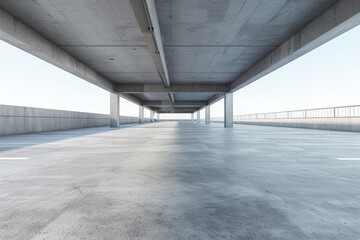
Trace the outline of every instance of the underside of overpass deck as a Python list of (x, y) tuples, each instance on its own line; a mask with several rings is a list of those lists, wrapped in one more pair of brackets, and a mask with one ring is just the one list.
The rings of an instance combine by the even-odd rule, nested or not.
[[(158, 113), (194, 113), (227, 96), (231, 99), (232, 93), (354, 27), (360, 23), (360, 1), (356, 0), (191, 0), (62, 0), (40, 0), (34, 1), (12, 0), (0, 0), (0, 39), (9, 43), (115, 94), (112, 99), (118, 98), (119, 94), (127, 99)], [(232, 127), (232, 100), (225, 105), (225, 127)], [(113, 127), (117, 127), (119, 122), (118, 111), (111, 111)], [(118, 108), (118, 101), (111, 101), (111, 109)]]
[[(359, 155), (360, 137), (354, 133), (237, 125), (232, 129), (226, 129), (215, 123), (211, 125), (186, 121), (121, 126), (117, 129), (95, 128), (0, 137), (0, 239), (262, 239), (359, 239), (360, 231), (360, 175)], [(210, 123), (210, 105), (224, 97), (224, 127), (233, 127), (233, 93), (260, 78), (360, 24), (360, 0), (86, 0), (0, 0), (0, 39), (110, 92), (110, 126), (119, 127), (120, 120), (119, 95), (139, 105), (139, 122), (143, 122), (145, 108), (151, 110), (151, 119), (157, 113), (196, 113), (200, 122), (200, 110), (205, 108), (205, 123)]]
[(118, 129), (96, 128), (0, 137), (0, 239), (262, 239), (359, 239), (360, 213), (360, 161), (353, 161), (359, 154), (360, 137), (357, 133), (239, 125), (227, 130), (219, 124), (209, 125), (185, 122), (164, 122), (123, 127)]

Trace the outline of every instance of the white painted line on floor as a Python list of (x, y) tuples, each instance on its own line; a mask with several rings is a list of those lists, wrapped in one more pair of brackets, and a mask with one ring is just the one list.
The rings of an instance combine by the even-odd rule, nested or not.
[(336, 158), (337, 160), (346, 161), (360, 161), (360, 158)]
[(4, 158), (0, 158), (0, 160), (26, 160), (30, 158), (26, 158), (14, 157), (2, 157)]

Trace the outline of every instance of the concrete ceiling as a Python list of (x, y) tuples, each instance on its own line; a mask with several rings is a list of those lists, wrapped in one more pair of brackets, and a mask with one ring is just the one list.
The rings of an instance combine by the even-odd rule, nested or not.
[(224, 0), (220, 1), (208, 0), (158, 0), (156, 5), (162, 34), (164, 39), (164, 45), (170, 77), (173, 83), (230, 83), (299, 30), (320, 14), (329, 8), (337, 0)]
[(0, 0), (0, 8), (4, 9), (12, 14), (21, 21), (52, 42), (108, 79), (116, 83), (161, 83), (158, 73), (151, 58), (129, 1), (109, 0), (28, 0)]
[[(284, 43), (322, 15), (330, 8), (345, 0), (197, 0), (157, 0), (155, 10), (149, 14), (157, 14), (159, 27), (162, 37), (162, 46), (157, 47), (164, 50), (166, 61), (165, 67), (168, 71), (171, 85), (196, 84), (207, 86), (216, 84), (229, 85), (233, 91), (233, 84), (239, 81), (270, 54), (280, 48)], [(0, 0), (0, 8), (2, 9), (56, 46), (82, 63), (115, 86), (127, 84), (164, 84), (161, 75), (141, 24), (141, 17), (148, 20), (147, 16), (139, 16), (139, 12), (134, 7), (134, 2), (141, 0)], [(214, 100), (221, 98), (223, 92), (180, 92), (172, 93), (160, 92), (129, 92), (125, 95), (139, 103), (147, 101), (181, 101), (210, 103)], [(173, 105), (173, 109), (183, 112), (189, 106), (189, 113), (194, 111), (193, 105)], [(161, 111), (158, 105), (154, 110)], [(153, 20), (153, 26), (157, 27)]]

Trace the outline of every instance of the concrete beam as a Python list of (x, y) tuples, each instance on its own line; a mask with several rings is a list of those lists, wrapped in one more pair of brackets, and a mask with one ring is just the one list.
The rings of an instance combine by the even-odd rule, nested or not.
[(213, 96), (213, 97), (209, 99), (207, 105), (210, 105), (215, 103), (222, 99), (224, 97), (224, 93), (219, 93)]
[(138, 105), (142, 105), (140, 100), (130, 94), (122, 93), (124, 94), (120, 94), (121, 97), (129, 101)]
[(333, 6), (293, 36), (286, 41), (280, 46), (252, 67), (246, 72), (239, 76), (236, 80), (231, 83), (231, 92), (234, 92), (288, 63), (321, 45), (360, 24), (360, 0), (340, 0)]
[(25, 51), (37, 57), (58, 67), (79, 77), (108, 91), (113, 92), (113, 83), (96, 72), (58, 47), (54, 44), (21, 22), (13, 16), (0, 8), (0, 39)]
[(207, 102), (205, 101), (197, 101), (191, 102), (181, 101), (172, 103), (169, 101), (145, 101), (141, 103), (141, 105), (148, 106), (158, 107), (159, 106), (174, 106), (174, 107), (178, 106), (182, 107), (186, 106), (197, 107), (202, 106), (207, 104)]
[(119, 94), (115, 93), (110, 93), (110, 127), (112, 127), (116, 128), (120, 126), (120, 111), (119, 98)]
[(190, 93), (197, 92), (201, 92), (218, 93), (222, 92), (224, 93), (230, 91), (230, 86), (225, 84), (192, 84), (172, 85), (171, 87), (167, 88), (161, 85), (157, 84), (119, 84), (115, 86), (115, 91), (121, 93), (121, 94), (126, 93), (184, 93), (188, 92)]
[(205, 124), (210, 124), (210, 105), (207, 105), (205, 108)]
[(192, 112), (190, 111), (180, 111), (175, 110), (171, 111), (158, 111), (158, 113), (176, 113), (187, 114)]
[(171, 108), (173, 107), (163, 107), (161, 108), (157, 108), (156, 111), (167, 112), (168, 112), (181, 111), (189, 112), (189, 113), (197, 111), (197, 108), (181, 107)]
[(232, 128), (233, 126), (233, 93), (226, 93), (224, 99), (224, 127), (227, 128)]
[(175, 102), (174, 94), (172, 93), (168, 93), (169, 98), (172, 104)]
[(152, 58), (165, 87), (169, 87), (170, 83), (163, 46), (161, 33), (159, 24), (154, 0), (130, 0), (131, 5), (140, 28)]

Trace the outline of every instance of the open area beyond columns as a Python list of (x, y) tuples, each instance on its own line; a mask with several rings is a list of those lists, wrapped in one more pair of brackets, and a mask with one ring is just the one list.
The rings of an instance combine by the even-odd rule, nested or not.
[(189, 122), (165, 122), (137, 125), (123, 125), (118, 129), (102, 128), (93, 128), (0, 137), (0, 239), (89, 239), (145, 239), (329, 239), (358, 239), (360, 232), (360, 201), (359, 197), (360, 175), (359, 161), (351, 161), (350, 157), (359, 157), (360, 136), (356, 133), (257, 126), (236, 125), (230, 132), (219, 123), (208, 125)]

